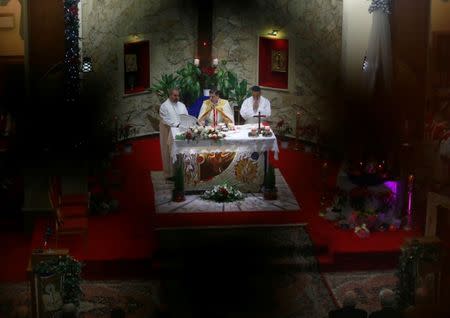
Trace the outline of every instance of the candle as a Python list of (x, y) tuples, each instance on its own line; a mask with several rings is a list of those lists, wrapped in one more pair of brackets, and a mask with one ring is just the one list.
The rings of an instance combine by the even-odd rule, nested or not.
[(219, 62), (218, 58), (214, 58), (213, 61), (213, 66), (217, 66), (219, 63)]
[(194, 64), (195, 66), (199, 66), (200, 62), (201, 61), (197, 58), (194, 59)]

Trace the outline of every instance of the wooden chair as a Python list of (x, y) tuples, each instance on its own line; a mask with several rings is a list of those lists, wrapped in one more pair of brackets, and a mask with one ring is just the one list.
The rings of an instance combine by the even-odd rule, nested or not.
[(55, 227), (56, 249), (58, 246), (59, 237), (63, 235), (82, 235), (84, 242), (84, 248), (86, 249), (87, 245), (88, 225), (88, 219), (87, 215), (89, 207), (89, 195), (78, 195), (62, 196), (60, 184), (58, 176), (50, 178), (49, 197), (52, 207), (55, 211)]

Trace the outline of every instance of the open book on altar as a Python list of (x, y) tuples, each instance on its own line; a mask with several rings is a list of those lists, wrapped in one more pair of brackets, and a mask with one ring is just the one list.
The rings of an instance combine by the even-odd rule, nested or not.
[(179, 125), (180, 130), (184, 131), (193, 126), (196, 125), (197, 121), (197, 118), (193, 116), (184, 114), (181, 114), (180, 117), (180, 127)]

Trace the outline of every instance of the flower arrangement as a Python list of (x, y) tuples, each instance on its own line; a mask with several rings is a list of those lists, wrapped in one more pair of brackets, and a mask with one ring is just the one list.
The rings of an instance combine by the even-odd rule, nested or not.
[(218, 202), (232, 202), (242, 200), (244, 199), (244, 195), (238, 190), (229, 185), (225, 184), (221, 185), (217, 185), (211, 190), (205, 191), (203, 195), (201, 197), (202, 199), (207, 200)]
[(208, 139), (216, 141), (225, 138), (226, 136), (220, 129), (212, 127), (213, 126), (194, 126), (189, 128), (186, 132), (179, 134), (176, 135), (176, 139), (179, 140), (193, 140), (204, 139), (204, 140)]

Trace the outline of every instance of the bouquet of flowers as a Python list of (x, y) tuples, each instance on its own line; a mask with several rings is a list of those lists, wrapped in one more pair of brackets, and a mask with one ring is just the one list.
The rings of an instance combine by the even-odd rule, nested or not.
[(239, 190), (233, 188), (233, 187), (226, 184), (222, 184), (224, 185), (216, 185), (212, 190), (206, 191), (204, 193), (201, 197), (202, 199), (207, 200), (218, 202), (232, 202), (236, 201), (241, 200), (245, 197), (244, 196)]
[(194, 126), (189, 128), (186, 132), (179, 134), (176, 137), (177, 140), (195, 140), (202, 139), (219, 140), (225, 138), (226, 135), (218, 129), (211, 126), (205, 126), (207, 127), (199, 126)]

